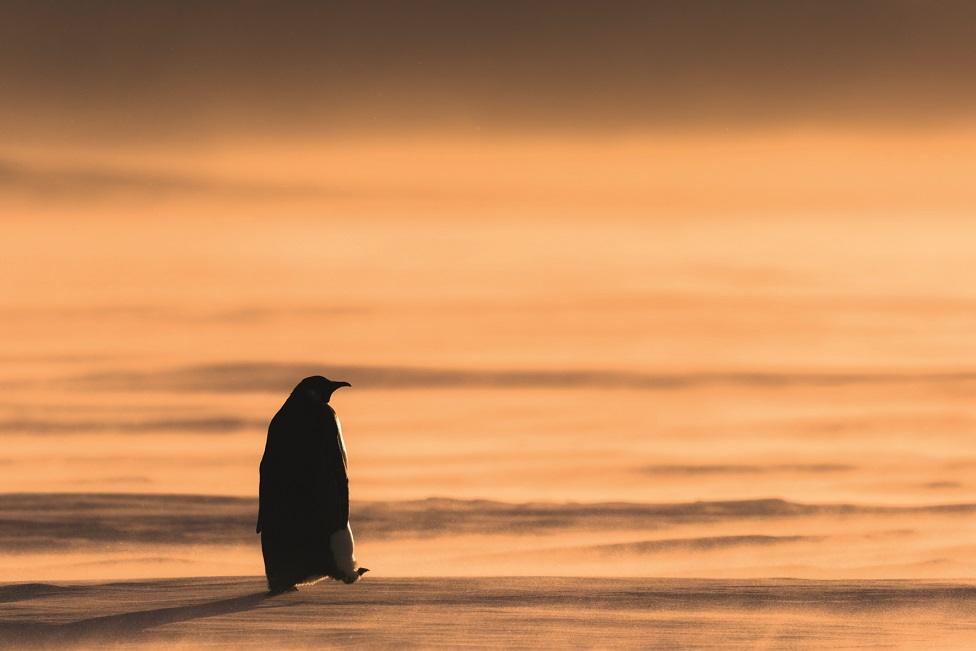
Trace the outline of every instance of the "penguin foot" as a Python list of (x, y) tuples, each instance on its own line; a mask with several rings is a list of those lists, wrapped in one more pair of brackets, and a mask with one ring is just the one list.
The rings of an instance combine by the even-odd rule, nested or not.
[(354, 583), (360, 579), (370, 569), (366, 568), (358, 568), (355, 573), (348, 575), (337, 575), (332, 577), (335, 581), (340, 581), (346, 584), (350, 584)]

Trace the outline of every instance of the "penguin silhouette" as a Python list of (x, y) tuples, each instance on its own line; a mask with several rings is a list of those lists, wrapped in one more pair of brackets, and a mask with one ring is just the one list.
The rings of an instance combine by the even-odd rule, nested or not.
[(314, 376), (302, 379), (270, 422), (266, 445), (260, 468), (259, 510), (256, 531), (260, 534), (268, 587), (272, 593), (294, 590), (296, 585), (330, 577), (352, 584), (368, 570), (356, 566), (352, 533), (349, 523), (349, 500), (346, 453), (340, 424), (329, 402), (334, 391), (351, 384)]

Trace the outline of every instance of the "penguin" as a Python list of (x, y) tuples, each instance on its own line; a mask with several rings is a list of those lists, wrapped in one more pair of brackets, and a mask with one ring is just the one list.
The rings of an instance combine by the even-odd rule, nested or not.
[(329, 402), (336, 389), (352, 386), (347, 382), (333, 381), (321, 376), (312, 376), (304, 379), (296, 386), (270, 422), (266, 444), (260, 467), (259, 504), (256, 532), (260, 534), (267, 582), (271, 594), (294, 590), (299, 585), (309, 584), (327, 577), (347, 583), (354, 583), (368, 570), (357, 567), (352, 532), (349, 522), (349, 500), (346, 451), (339, 421)]

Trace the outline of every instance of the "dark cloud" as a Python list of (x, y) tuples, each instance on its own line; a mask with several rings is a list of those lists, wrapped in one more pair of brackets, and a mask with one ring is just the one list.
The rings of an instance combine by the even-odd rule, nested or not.
[(737, 372), (647, 373), (600, 370), (487, 370), (254, 362), (242, 362), (191, 366), (159, 371), (109, 371), (77, 376), (63, 381), (70, 388), (92, 390), (249, 392), (288, 392), (303, 376), (322, 375), (351, 382), (353, 387), (379, 389), (448, 388), (596, 388), (661, 390), (719, 386), (732, 386), (766, 388), (785, 388), (797, 386), (836, 386), (885, 384), (950, 384), (976, 381), (976, 373), (965, 372), (901, 373), (843, 373), (815, 372), (805, 373)]
[(93, 199), (118, 196), (133, 196), (143, 198), (155, 198), (195, 196), (228, 197), (252, 200), (271, 199), (333, 198), (348, 195), (348, 191), (341, 192), (314, 185), (268, 183), (260, 180), (230, 181), (204, 176), (179, 175), (100, 167), (42, 167), (24, 164), (17, 161), (0, 159), (0, 193), (11, 195), (22, 195), (49, 200)]
[[(0, 355), (0, 362), (15, 363), (69, 363), (86, 364), (109, 360), (117, 360), (123, 356), (117, 355), (71, 354), (12, 354)], [(12, 311), (8, 310), (0, 309), (0, 315), (6, 316)]]
[[(246, 305), (230, 308), (194, 309), (171, 305), (96, 305), (61, 307), (0, 307), (0, 318), (25, 321), (37, 319), (44, 321), (52, 320), (103, 321), (107, 318), (138, 321), (146, 320), (193, 323), (204, 323), (247, 324), (285, 318), (304, 318), (313, 319), (366, 314), (372, 309), (361, 305), (337, 305), (321, 304), (264, 306)], [(86, 355), (80, 354), (38, 355), (0, 355), (0, 361), (23, 362), (92, 362), (119, 359), (122, 355)]]
[(814, 474), (843, 472), (856, 469), (855, 466), (844, 464), (831, 464), (822, 464), (705, 464), (697, 465), (661, 464), (645, 466), (640, 469), (643, 473), (656, 476), (667, 475), (686, 475), (690, 476), (709, 475), (737, 475), (791, 473), (807, 473)]
[(127, 485), (138, 484), (149, 484), (154, 483), (148, 477), (136, 475), (130, 475), (128, 476), (119, 476), (103, 477), (87, 479), (75, 480), (75, 483), (87, 485), (100, 485), (123, 484)]
[[(654, 504), (628, 503), (532, 503), (518, 504), (481, 500), (430, 499), (398, 502), (360, 502), (352, 504), (355, 530), (365, 538), (418, 537), (467, 534), (484, 535), (504, 533), (533, 534), (573, 530), (650, 530), (678, 524), (819, 516), (941, 514), (970, 518), (976, 513), (976, 504), (964, 504), (893, 507), (834, 504), (802, 504), (773, 499)], [(0, 495), (0, 548), (10, 551), (131, 544), (253, 544), (257, 499), (219, 496), (139, 494), (41, 494), (19, 493)], [(762, 544), (759, 536), (750, 544)]]
[(955, 489), (964, 487), (962, 483), (954, 481), (936, 481), (932, 482), (923, 483), (924, 488), (936, 490), (945, 489)]
[(633, 129), (642, 127), (804, 121), (875, 123), (894, 120), (911, 125), (974, 115), (976, 92), (970, 82), (976, 55), (971, 45), (976, 6), (964, 1), (856, 0), (845, 2), (758, 0), (619, 0), (609, 3), (581, 0), (516, 3), (375, 0), (351, 3), (293, 0), (271, 3), (191, 3), (90, 1), (81, 6), (70, 0), (9, 0), (0, 13), (0, 79), (5, 93), (2, 112), (7, 124), (41, 134), (135, 139), (196, 138), (206, 134), (328, 131), (346, 133), (351, 129), (480, 127)]
[(214, 417), (210, 418), (172, 418), (137, 420), (101, 420), (97, 421), (85, 420), (66, 421), (62, 420), (19, 419), (15, 420), (0, 420), (0, 433), (27, 434), (66, 434), (100, 432), (117, 432), (136, 433), (169, 432), (227, 433), (247, 430), (262, 429), (267, 426), (266, 421), (231, 417)]
[(251, 306), (220, 310), (201, 318), (231, 323), (249, 323), (272, 320), (278, 318), (289, 317), (318, 318), (366, 314), (370, 312), (370, 308), (358, 306), (305, 305), (307, 306), (287, 306), (265, 307)]

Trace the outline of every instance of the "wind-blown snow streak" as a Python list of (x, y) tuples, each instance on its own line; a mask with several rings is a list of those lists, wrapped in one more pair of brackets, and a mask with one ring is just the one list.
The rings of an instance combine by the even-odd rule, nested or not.
[[(481, 500), (428, 499), (424, 500), (353, 503), (352, 512), (357, 535), (373, 540), (409, 536), (544, 534), (573, 530), (593, 533), (603, 530), (645, 531), (686, 524), (712, 524), (820, 516), (873, 515), (906, 516), (925, 514), (969, 518), (976, 512), (976, 503), (896, 507), (844, 504), (804, 504), (775, 499), (648, 504), (618, 502), (604, 503), (530, 503), (518, 504)], [(0, 548), (23, 551), (117, 544), (168, 544), (173, 545), (252, 544), (257, 505), (255, 499), (202, 495), (110, 494), (25, 494), (0, 495)], [(618, 550), (643, 551), (673, 547), (715, 547), (730, 543), (764, 545), (776, 542), (768, 536), (739, 536), (733, 539), (706, 536), (683, 540), (645, 541), (610, 547)], [(813, 540), (798, 536), (785, 536), (788, 541)]]

